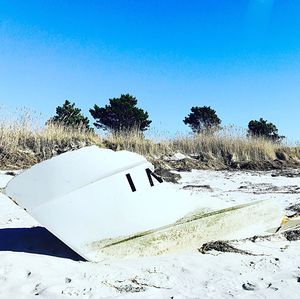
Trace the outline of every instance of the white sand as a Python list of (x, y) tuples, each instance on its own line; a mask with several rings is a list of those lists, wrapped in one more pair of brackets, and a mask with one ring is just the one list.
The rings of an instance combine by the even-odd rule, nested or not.
[[(232, 244), (238, 248), (247, 250), (259, 255), (255, 256), (232, 253), (222, 253), (214, 251), (203, 255), (197, 251), (174, 256), (154, 257), (106, 263), (93, 263), (73, 260), (67, 257), (75, 257), (61, 243), (48, 234), (46, 230), (37, 227), (38, 223), (3, 194), (0, 194), (0, 298), (38, 298), (77, 298), (205, 298), (296, 298), (300, 296), (300, 241), (290, 242), (279, 236), (275, 236), (268, 240), (259, 240), (255, 242), (240, 240)], [(254, 200), (270, 198), (275, 200), (283, 207), (300, 202), (300, 193), (297, 189), (300, 185), (300, 178), (273, 177), (267, 172), (258, 172), (194, 171), (190, 173), (183, 173), (181, 183), (172, 187), (181, 188), (187, 185), (210, 185), (211, 189), (204, 187), (191, 188), (185, 192), (191, 192), (200, 199), (213, 201), (219, 199), (225, 203), (236, 204), (250, 202)], [(0, 177), (0, 188), (3, 188), (11, 177), (1, 172)]]

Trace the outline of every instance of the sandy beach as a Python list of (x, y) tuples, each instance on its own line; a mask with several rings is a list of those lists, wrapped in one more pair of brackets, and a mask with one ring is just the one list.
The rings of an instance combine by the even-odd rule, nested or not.
[[(0, 281), (0, 298), (32, 298), (38, 296), (42, 298), (192, 298), (283, 298), (295, 297), (300, 287), (300, 240), (288, 241), (289, 235), (279, 234), (266, 237), (229, 241), (230, 246), (236, 250), (232, 252), (222, 252), (213, 248), (200, 252), (196, 250), (182, 254), (98, 263), (93, 263), (84, 261), (38, 223), (3, 194), (0, 194)], [(288, 173), (278, 172), (244, 172), (192, 170), (194, 171), (181, 173), (182, 178), (178, 184), (171, 184), (173, 188), (182, 189), (201, 199), (210, 200), (218, 199), (233, 205), (263, 199), (272, 199), (280, 204), (287, 214), (293, 214), (300, 203), (299, 172), (292, 170)], [(2, 171), (0, 177), (2, 189), (13, 176)]]

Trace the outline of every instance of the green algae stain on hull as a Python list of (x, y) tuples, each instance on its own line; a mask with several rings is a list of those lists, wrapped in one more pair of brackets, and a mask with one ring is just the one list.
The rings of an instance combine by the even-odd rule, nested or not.
[(98, 261), (114, 258), (130, 258), (146, 256), (153, 256), (166, 254), (170, 254), (197, 249), (203, 244), (210, 241), (249, 237), (258, 234), (262, 234), (275, 227), (279, 227), (283, 215), (280, 209), (272, 202), (268, 200), (233, 207), (212, 212), (202, 214), (198, 212), (186, 218), (181, 219), (176, 223), (172, 224), (152, 230), (142, 232), (128, 236), (111, 239), (107, 239), (94, 242), (86, 246), (89, 255), (94, 257), (93, 260)]

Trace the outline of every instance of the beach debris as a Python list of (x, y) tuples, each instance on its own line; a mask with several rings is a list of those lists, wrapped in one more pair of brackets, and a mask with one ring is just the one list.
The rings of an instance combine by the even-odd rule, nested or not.
[(286, 210), (291, 211), (296, 213), (300, 213), (300, 203), (298, 203), (296, 204), (290, 205), (290, 206), (286, 208)]
[(283, 233), (285, 237), (288, 241), (295, 241), (300, 240), (300, 229), (298, 230), (293, 230), (287, 231)]
[(272, 173), (271, 176), (273, 177), (277, 177), (281, 176), (291, 178), (300, 177), (300, 171), (297, 169), (286, 169), (284, 170), (280, 170)]
[(248, 283), (244, 283), (242, 286), (243, 289), (249, 291), (255, 291), (257, 288), (258, 287), (254, 284), (247, 282)]
[(5, 175), (14, 176), (18, 175), (17, 174), (17, 173), (12, 171), (9, 171), (5, 172)]
[(198, 250), (200, 253), (205, 254), (211, 251), (216, 251), (225, 253), (225, 252), (242, 254), (243, 255), (257, 255), (250, 252), (243, 250), (237, 248), (233, 246), (227, 241), (211, 241), (213, 242), (209, 242), (202, 245)]
[(177, 184), (180, 179), (181, 179), (181, 175), (177, 173), (172, 172), (171, 170), (160, 167), (158, 168), (156, 168), (154, 172), (155, 173), (161, 177), (164, 181), (173, 183)]
[(196, 191), (202, 190), (206, 190), (212, 192), (213, 190), (210, 185), (198, 185), (188, 184), (190, 185), (186, 185), (181, 188), (184, 190), (198, 190)]

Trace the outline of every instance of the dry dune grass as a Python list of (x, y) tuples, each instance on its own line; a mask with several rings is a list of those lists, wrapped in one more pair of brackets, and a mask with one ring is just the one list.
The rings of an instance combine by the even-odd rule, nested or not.
[(173, 154), (179, 152), (188, 155), (196, 156), (202, 153), (217, 158), (228, 158), (241, 161), (274, 160), (278, 150), (283, 148), (281, 145), (262, 138), (247, 138), (245, 133), (238, 130), (234, 127), (222, 129), (218, 134), (179, 135), (173, 138), (157, 141), (144, 138), (142, 134), (136, 131), (132, 132), (125, 132), (109, 135), (104, 141), (107, 147), (117, 150), (127, 150), (137, 152), (145, 156), (158, 157)]
[(9, 169), (18, 168), (25, 168), (63, 152), (88, 145), (95, 144), (101, 146), (103, 146), (101, 138), (96, 134), (79, 129), (74, 130), (59, 126), (55, 126), (51, 125), (43, 128), (33, 128), (27, 125), (16, 124), (0, 124), (0, 167)]
[(252, 139), (232, 136), (212, 135), (199, 135), (194, 137), (184, 137), (177, 139), (172, 142), (172, 148), (180, 152), (192, 155), (196, 155), (202, 153), (210, 154), (214, 157), (222, 157), (231, 160), (246, 161), (267, 160), (276, 158), (276, 152), (280, 146), (264, 139)]
[(147, 157), (156, 157), (158, 158), (165, 155), (172, 153), (171, 143), (167, 139), (159, 142), (152, 139), (145, 138), (143, 134), (137, 131), (124, 131), (116, 133), (107, 135), (103, 141), (106, 147), (110, 148), (114, 150), (126, 150), (138, 153)]
[(300, 147), (291, 148), (279, 145), (264, 139), (248, 139), (245, 134), (231, 129), (224, 130), (214, 135), (200, 135), (180, 136), (158, 141), (145, 138), (139, 131), (129, 132), (123, 132), (102, 137), (94, 133), (81, 129), (71, 129), (61, 126), (49, 125), (44, 127), (34, 126), (27, 118), (22, 118), (22, 121), (16, 121), (10, 122), (0, 121), (0, 169), (8, 169), (25, 168), (56, 155), (67, 151), (94, 144), (103, 147), (110, 148), (116, 150), (127, 150), (139, 153), (151, 159), (151, 160), (179, 152), (188, 155), (196, 156), (203, 155), (212, 159), (216, 159), (226, 163), (234, 161), (266, 161), (275, 160), (277, 151), (284, 151), (288, 155), (296, 159), (300, 159)]
[(137, 152), (146, 156), (154, 156), (158, 157), (172, 154), (178, 152), (188, 155), (197, 155), (200, 153), (206, 153), (218, 157), (232, 154), (236, 159), (245, 161), (254, 160), (275, 159), (275, 153), (281, 146), (264, 139), (251, 139), (231, 136), (213, 135), (179, 136), (172, 139), (168, 139), (158, 142), (144, 138), (142, 135), (135, 132), (121, 132), (123, 133), (109, 135), (103, 142), (106, 146), (115, 150), (127, 150)]

